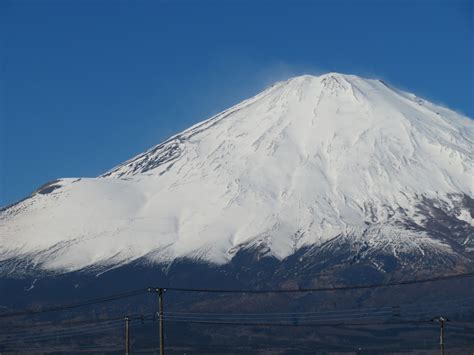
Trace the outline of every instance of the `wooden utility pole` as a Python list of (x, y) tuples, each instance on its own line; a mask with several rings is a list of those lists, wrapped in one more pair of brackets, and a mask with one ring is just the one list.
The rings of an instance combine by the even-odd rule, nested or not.
[(130, 355), (130, 344), (129, 323), (130, 319), (127, 315), (125, 318), (125, 355)]
[(160, 347), (160, 355), (164, 355), (164, 340), (165, 342), (164, 335), (164, 329), (163, 308), (163, 294), (165, 290), (162, 288), (160, 288), (156, 291), (158, 291), (159, 311), (159, 327)]
[(163, 295), (166, 290), (167, 289), (161, 288), (155, 288), (149, 287), (148, 290), (150, 292), (156, 292), (158, 295), (158, 312), (159, 332), (159, 338), (160, 342), (159, 346), (160, 350), (158, 354), (163, 355), (165, 354), (164, 348), (165, 350), (164, 342), (165, 344), (164, 329), (164, 322), (163, 301)]
[(439, 321), (440, 323), (440, 354), (443, 355), (445, 354), (444, 334), (444, 329), (446, 320), (444, 317), (440, 317)]
[(439, 342), (440, 346), (440, 353), (441, 355), (445, 355), (445, 346), (444, 337), (445, 329), (445, 325), (448, 320), (447, 318), (440, 316), (440, 317), (433, 319), (438, 322), (439, 322), (440, 326), (440, 338)]

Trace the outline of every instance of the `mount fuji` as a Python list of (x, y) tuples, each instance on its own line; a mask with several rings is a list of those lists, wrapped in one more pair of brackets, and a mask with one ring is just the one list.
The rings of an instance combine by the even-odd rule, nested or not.
[(328, 268), (362, 265), (382, 274), (407, 270), (462, 270), (474, 266), (474, 122), (463, 115), (392, 87), (382, 81), (335, 73), (319, 76), (304, 75), (275, 84), (259, 94), (199, 123), (95, 178), (64, 178), (45, 184), (27, 198), (0, 210), (0, 273), (4, 276), (18, 276), (35, 273), (64, 273), (84, 270), (108, 270), (133, 263), (148, 265), (170, 265), (178, 260), (221, 267), (232, 263), (243, 253), (250, 253), (254, 261), (271, 260), (284, 267), (273, 275), (305, 274)]

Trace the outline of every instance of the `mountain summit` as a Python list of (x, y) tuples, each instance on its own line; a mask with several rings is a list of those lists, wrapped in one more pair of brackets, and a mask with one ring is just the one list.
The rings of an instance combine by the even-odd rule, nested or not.
[[(0, 211), (0, 256), (4, 273), (19, 265), (57, 271), (73, 271), (93, 266), (110, 267), (141, 259), (154, 263), (168, 263), (178, 258), (185, 258), (217, 264), (227, 264), (240, 250), (252, 250), (261, 255), (282, 260), (304, 249), (311, 253), (313, 262), (319, 262), (323, 251), (345, 251), (355, 257), (389, 256), (398, 260), (474, 260), (474, 123), (469, 118), (387, 85), (382, 81), (335, 73), (319, 76), (304, 75), (277, 83), (259, 94), (197, 124), (96, 178), (61, 179), (45, 185), (28, 198)], [(373, 259), (375, 267), (382, 267)]]

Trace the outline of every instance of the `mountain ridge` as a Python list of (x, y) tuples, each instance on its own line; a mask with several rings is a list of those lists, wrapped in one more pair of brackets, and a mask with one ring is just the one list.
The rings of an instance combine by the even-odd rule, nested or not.
[[(77, 270), (95, 265), (120, 265), (145, 257), (154, 262), (165, 263), (183, 257), (219, 264), (226, 264), (242, 249), (251, 248), (281, 261), (304, 247), (321, 245), (337, 236), (357, 240), (361, 238), (376, 251), (391, 250), (392, 255), (407, 254), (459, 255), (474, 251), (472, 236), (474, 211), (468, 201), (473, 198), (474, 125), (467, 117), (391, 87), (381, 81), (334, 73), (317, 77), (305, 75), (277, 83), (257, 95), (189, 128), (95, 178), (61, 179), (40, 189), (30, 198), (0, 212), (0, 261), (23, 258), (45, 270)], [(427, 228), (438, 205), (446, 210), (452, 224), (464, 230), (454, 243)], [(423, 207), (427, 200), (431, 201), (429, 209)]]

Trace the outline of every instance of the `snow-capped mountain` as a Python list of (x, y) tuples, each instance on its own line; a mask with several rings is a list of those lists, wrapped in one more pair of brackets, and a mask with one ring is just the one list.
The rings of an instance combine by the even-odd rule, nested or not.
[(255, 250), (261, 255), (283, 260), (302, 250), (311, 250), (303, 256), (317, 262), (329, 255), (326, 251), (350, 253), (354, 257), (385, 255), (400, 259), (474, 260), (474, 122), (462, 115), (391, 87), (381, 81), (334, 73), (319, 76), (302, 76), (278, 83), (259, 94), (173, 137), (96, 178), (61, 179), (44, 185), (28, 198), (0, 211), (0, 259), (4, 271), (19, 263), (43, 270), (72, 271), (94, 266), (111, 267), (140, 259), (156, 263), (167, 263), (178, 258), (188, 258), (220, 265), (228, 263), (241, 250)]

